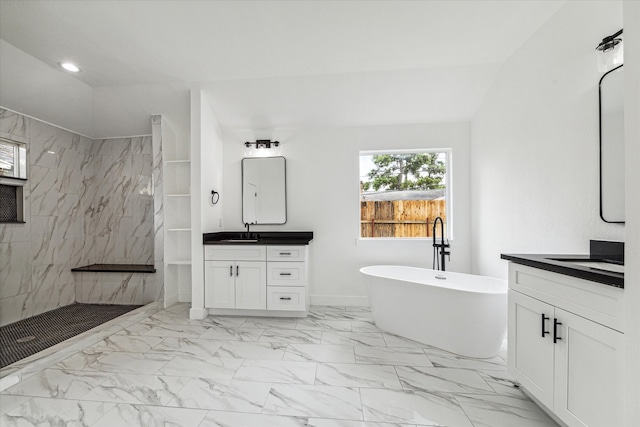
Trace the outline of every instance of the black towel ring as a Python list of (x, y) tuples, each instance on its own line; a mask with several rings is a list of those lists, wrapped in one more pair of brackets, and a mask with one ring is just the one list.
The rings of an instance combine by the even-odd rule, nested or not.
[(212, 205), (213, 205), (217, 204), (220, 198), (220, 194), (217, 192), (213, 190), (211, 192), (212, 196), (211, 197), (211, 201)]

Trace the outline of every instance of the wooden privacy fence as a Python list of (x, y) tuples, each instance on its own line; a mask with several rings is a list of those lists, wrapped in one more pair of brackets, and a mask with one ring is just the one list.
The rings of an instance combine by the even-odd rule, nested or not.
[[(437, 200), (403, 200), (381, 201), (361, 201), (361, 237), (433, 237), (433, 222), (438, 216), (442, 217), (446, 226), (446, 200), (439, 199)], [(439, 226), (436, 237), (440, 237)]]

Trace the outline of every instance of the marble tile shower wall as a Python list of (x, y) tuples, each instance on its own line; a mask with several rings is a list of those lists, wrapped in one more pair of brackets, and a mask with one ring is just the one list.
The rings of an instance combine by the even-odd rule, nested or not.
[[(0, 136), (27, 144), (28, 156), (28, 179), (24, 188), (26, 224), (0, 224), (0, 326), (78, 301), (76, 278), (70, 269), (79, 265), (97, 262), (153, 263), (153, 200), (150, 186), (152, 161), (150, 137), (97, 141), (0, 108)], [(131, 289), (136, 281), (145, 282), (142, 278), (121, 277), (120, 296), (127, 290), (134, 300), (142, 302), (142, 282), (139, 290)], [(100, 286), (100, 298), (104, 296), (104, 287)], [(129, 303), (118, 296), (119, 302)]]

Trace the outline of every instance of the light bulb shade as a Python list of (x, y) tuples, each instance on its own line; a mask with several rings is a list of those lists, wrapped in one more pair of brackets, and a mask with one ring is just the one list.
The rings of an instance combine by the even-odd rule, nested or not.
[(624, 47), (622, 39), (615, 39), (615, 41), (605, 45), (601, 44), (597, 49), (597, 53), (598, 69), (600, 73), (605, 73), (623, 64), (624, 60)]

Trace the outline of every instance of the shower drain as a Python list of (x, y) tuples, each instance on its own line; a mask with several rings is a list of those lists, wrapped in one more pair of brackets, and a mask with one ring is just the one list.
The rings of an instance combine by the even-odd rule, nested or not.
[(21, 343), (28, 342), (34, 340), (36, 337), (32, 335), (31, 336), (27, 336), (17, 339), (16, 342)]

